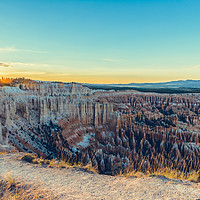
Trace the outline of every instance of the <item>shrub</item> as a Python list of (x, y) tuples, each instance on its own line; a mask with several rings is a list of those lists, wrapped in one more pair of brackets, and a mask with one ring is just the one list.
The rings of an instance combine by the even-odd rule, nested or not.
[(69, 166), (66, 162), (62, 161), (60, 161), (57, 166), (59, 168), (68, 168)]
[(39, 164), (44, 165), (44, 164), (49, 165), (51, 161), (46, 159), (38, 158), (34, 155), (32, 154), (26, 154), (22, 156), (21, 159), (21, 160), (31, 163), (35, 164)]
[(55, 160), (50, 160), (49, 167), (51, 168), (56, 167), (57, 163)]
[(31, 163), (33, 163), (33, 160), (37, 159), (36, 158), (34, 155), (30, 154), (26, 154), (22, 156), (21, 159), (21, 160)]

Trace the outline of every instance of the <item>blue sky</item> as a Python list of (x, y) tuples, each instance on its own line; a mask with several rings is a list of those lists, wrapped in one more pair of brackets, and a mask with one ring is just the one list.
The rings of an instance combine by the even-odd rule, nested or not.
[[(44, 80), (75, 81), (81, 82), (106, 83), (153, 82), (183, 79), (199, 79), (200, 75), (200, 1), (196, 0), (134, 0), (124, 1), (98, 0), (94, 1), (40, 0), (0, 0), (0, 27), (0, 75), (4, 76), (17, 77), (24, 76), (30, 78)], [(4, 65), (10, 65), (6, 68)]]

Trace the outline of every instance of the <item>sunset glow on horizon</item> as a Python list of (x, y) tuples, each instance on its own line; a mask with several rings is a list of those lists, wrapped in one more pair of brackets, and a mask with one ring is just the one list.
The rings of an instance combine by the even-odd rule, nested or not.
[(161, 82), (177, 80), (196, 79), (200, 79), (200, 27), (198, 26), (200, 17), (199, 9), (200, 3), (198, 0), (184, 0), (180, 1), (158, 0), (140, 0), (115, 0), (101, 1), (89, 0), (77, 1), (63, 0), (41, 1), (9, 0), (7, 1), (0, 1), (1, 12), (0, 13), (0, 22), (1, 26), (0, 37), (0, 76), (5, 77), (24, 77), (36, 80), (90, 83), (124, 83)]

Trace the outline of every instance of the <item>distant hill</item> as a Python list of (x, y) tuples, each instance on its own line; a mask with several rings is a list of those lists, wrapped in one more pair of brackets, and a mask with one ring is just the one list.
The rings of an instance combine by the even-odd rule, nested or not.
[[(135, 83), (125, 84), (123, 85), (130, 86), (138, 87), (149, 88), (200, 88), (200, 80), (179, 80), (177, 81), (164, 82), (154, 83)], [(122, 85), (124, 84), (119, 84)]]
[(120, 84), (86, 84), (84, 85), (91, 86), (102, 86), (107, 87), (105, 86), (122, 87), (126, 87), (143, 88), (200, 88), (200, 80), (180, 80), (176, 81), (165, 82), (153, 83), (138, 83)]

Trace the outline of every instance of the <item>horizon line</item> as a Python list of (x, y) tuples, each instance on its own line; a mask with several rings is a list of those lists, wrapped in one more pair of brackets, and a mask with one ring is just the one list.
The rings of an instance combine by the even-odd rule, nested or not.
[(71, 82), (85, 84), (89, 84), (104, 85), (118, 85), (118, 84), (123, 85), (134, 84), (132, 83), (137, 84), (148, 84), (163, 83), (173, 82), (180, 81), (200, 81), (200, 79), (182, 79), (170, 80), (166, 81), (150, 82), (137, 82), (121, 83), (90, 83), (86, 82), (72, 81), (68, 81), (52, 80), (40, 80), (24, 77), (12, 77), (2, 76), (1, 75), (0, 80), (2, 80), (2, 78), (13, 79), (18, 79), (23, 78), (28, 80), (28, 79), (30, 80), (44, 82), (60, 82), (67, 83)]

